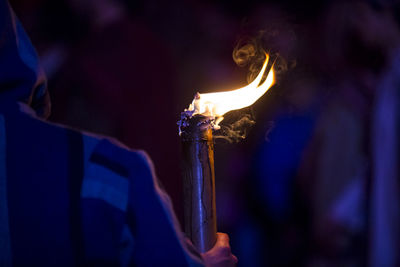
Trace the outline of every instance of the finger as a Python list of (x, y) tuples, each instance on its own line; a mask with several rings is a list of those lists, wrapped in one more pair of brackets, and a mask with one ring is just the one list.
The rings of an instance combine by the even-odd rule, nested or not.
[(223, 233), (217, 233), (217, 241), (220, 245), (229, 246), (229, 236), (227, 234)]
[(235, 264), (239, 263), (238, 262), (238, 258), (234, 255), (232, 253), (232, 257), (233, 259)]

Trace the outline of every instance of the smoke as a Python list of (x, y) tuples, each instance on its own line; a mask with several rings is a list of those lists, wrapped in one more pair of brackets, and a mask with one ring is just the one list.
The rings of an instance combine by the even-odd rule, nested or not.
[[(267, 70), (273, 66), (275, 73), (277, 82), (279, 81), (279, 77), (290, 68), (295, 67), (296, 63), (295, 61), (290, 62), (290, 64), (281, 56), (279, 52), (269, 50), (265, 51), (264, 47), (267, 47), (269, 43), (273, 43), (278, 33), (274, 31), (268, 32), (264, 31), (260, 31), (256, 37), (244, 37), (239, 40), (236, 45), (232, 53), (232, 57), (236, 64), (240, 67), (248, 67), (249, 73), (248, 71), (247, 79), (248, 83), (254, 80), (262, 67), (265, 60), (265, 53), (269, 54), (270, 58), (268, 65)], [(266, 71), (263, 78), (266, 78), (268, 71)]]
[(217, 140), (222, 140), (226, 141), (230, 143), (238, 142), (243, 139), (246, 138), (249, 128), (255, 124), (255, 119), (254, 121), (251, 115), (252, 114), (243, 114), (239, 119), (231, 123), (224, 125), (226, 124), (220, 125), (221, 129), (214, 134), (214, 138)]
[[(249, 38), (245, 37), (240, 39), (237, 43), (232, 54), (233, 59), (239, 67), (248, 67), (248, 72), (247, 79), (248, 83), (253, 81), (260, 71), (265, 60), (265, 53), (269, 54), (270, 58), (267, 69), (261, 82), (266, 78), (270, 68), (273, 67), (275, 72), (275, 80), (279, 81), (279, 76), (288, 69), (288, 65), (285, 59), (276, 52), (266, 51), (264, 48), (268, 42), (266, 36), (269, 36), (264, 32), (260, 32), (256, 38)], [(240, 141), (246, 137), (251, 127), (255, 125), (255, 121), (254, 117), (251, 113), (251, 108), (250, 108), (229, 112), (228, 118), (225, 118), (220, 125), (221, 129), (215, 132), (213, 137), (217, 140), (222, 140), (231, 143)]]

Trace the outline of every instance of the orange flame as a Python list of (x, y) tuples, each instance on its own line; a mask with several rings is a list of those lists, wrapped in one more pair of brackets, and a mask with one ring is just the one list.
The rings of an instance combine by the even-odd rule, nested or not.
[(261, 70), (255, 79), (251, 83), (244, 87), (234, 90), (223, 92), (201, 94), (197, 94), (187, 110), (193, 112), (193, 115), (200, 114), (207, 116), (211, 116), (218, 117), (216, 124), (222, 121), (224, 114), (232, 110), (242, 109), (251, 105), (267, 92), (270, 87), (275, 83), (274, 71), (272, 66), (264, 82), (260, 85), (260, 83), (264, 75), (269, 59), (269, 55), (266, 53), (266, 59)]

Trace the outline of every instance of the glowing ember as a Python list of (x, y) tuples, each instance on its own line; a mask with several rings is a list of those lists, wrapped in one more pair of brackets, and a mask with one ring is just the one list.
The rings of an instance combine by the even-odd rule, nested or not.
[(266, 70), (269, 61), (269, 57), (266, 53), (266, 59), (261, 70), (255, 79), (245, 87), (234, 90), (224, 92), (220, 92), (203, 94), (197, 93), (193, 101), (185, 112), (192, 112), (191, 116), (198, 114), (217, 118), (215, 125), (222, 121), (224, 114), (232, 110), (242, 109), (251, 105), (267, 92), (270, 87), (274, 84), (274, 72), (272, 67), (267, 76), (264, 82), (260, 84)]

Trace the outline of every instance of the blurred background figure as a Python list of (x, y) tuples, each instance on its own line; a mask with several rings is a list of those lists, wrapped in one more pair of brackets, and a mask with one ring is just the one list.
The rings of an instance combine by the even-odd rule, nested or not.
[[(316, 66), (323, 70), (322, 76), (326, 77), (331, 93), (319, 117), (312, 142), (303, 163), (301, 177), (304, 191), (310, 201), (307, 206), (311, 209), (312, 242), (313, 252), (310, 260), (314, 264), (347, 265), (396, 266), (399, 260), (396, 255), (398, 239), (398, 225), (396, 200), (398, 196), (395, 173), (391, 166), (384, 166), (386, 174), (380, 172), (382, 161), (387, 162), (396, 161), (395, 129), (397, 112), (393, 108), (394, 103), (386, 102), (384, 110), (381, 103), (382, 95), (391, 94), (391, 101), (396, 101), (398, 88), (397, 75), (394, 70), (399, 44), (399, 31), (390, 9), (373, 5), (362, 1), (334, 2), (321, 16), (321, 54), (317, 60)], [(392, 119), (392, 121), (378, 119), (383, 124), (391, 124), (385, 126), (377, 124), (377, 115)], [(392, 144), (385, 147), (385, 141)], [(388, 211), (386, 205), (394, 208)], [(384, 252), (380, 251), (385, 246)]]
[(370, 0), (334, 1), (251, 1), (243, 2), (221, 1), (217, 3), (210, 1), (125, 1), (111, 0), (81, 1), (13, 0), (15, 7), (37, 47), (49, 78), (50, 95), (54, 104), (52, 120), (113, 136), (130, 146), (144, 148), (154, 160), (158, 174), (166, 189), (172, 196), (177, 213), (181, 217), (180, 151), (176, 125), (179, 114), (192, 100), (194, 93), (233, 89), (243, 86), (247, 70), (234, 65), (231, 52), (240, 39), (257, 36), (264, 49), (280, 59), (278, 83), (250, 109), (226, 115), (225, 123), (248, 112), (255, 118), (256, 124), (241, 143), (227, 145), (216, 143), (216, 168), (218, 228), (231, 234), (232, 248), (242, 266), (398, 266), (399, 222), (398, 214), (399, 192), (397, 163), (399, 66), (399, 22), (400, 6), (396, 1)]
[[(312, 109), (308, 120), (296, 121), (301, 112), (291, 109), (290, 120), (279, 117), (274, 118), (274, 126), (268, 135), (270, 142), (265, 142), (265, 146), (256, 146), (260, 153), (257, 158), (254, 178), (260, 194), (259, 201), (264, 197), (266, 220), (273, 225), (266, 233), (272, 241), (269, 250), (279, 252), (271, 254), (272, 261), (278, 264), (288, 260), (292, 264), (299, 261), (308, 266), (397, 266), (399, 260), (395, 252), (398, 248), (398, 178), (395, 164), (389, 163), (397, 161), (396, 116), (397, 89), (399, 90), (397, 57), (400, 35), (391, 9), (361, 1), (335, 1), (321, 10), (308, 30), (314, 33), (307, 41), (308, 47), (304, 53), (310, 59), (299, 61), (300, 77), (287, 77), (299, 81), (292, 90), (301, 91), (292, 101), (296, 103), (305, 98), (312, 87), (316, 88), (313, 98), (318, 100), (317, 109)], [(313, 74), (313, 79), (309, 80), (307, 70), (301, 73), (300, 64), (309, 63), (308, 68)], [(286, 124), (287, 137), (283, 130)]]

